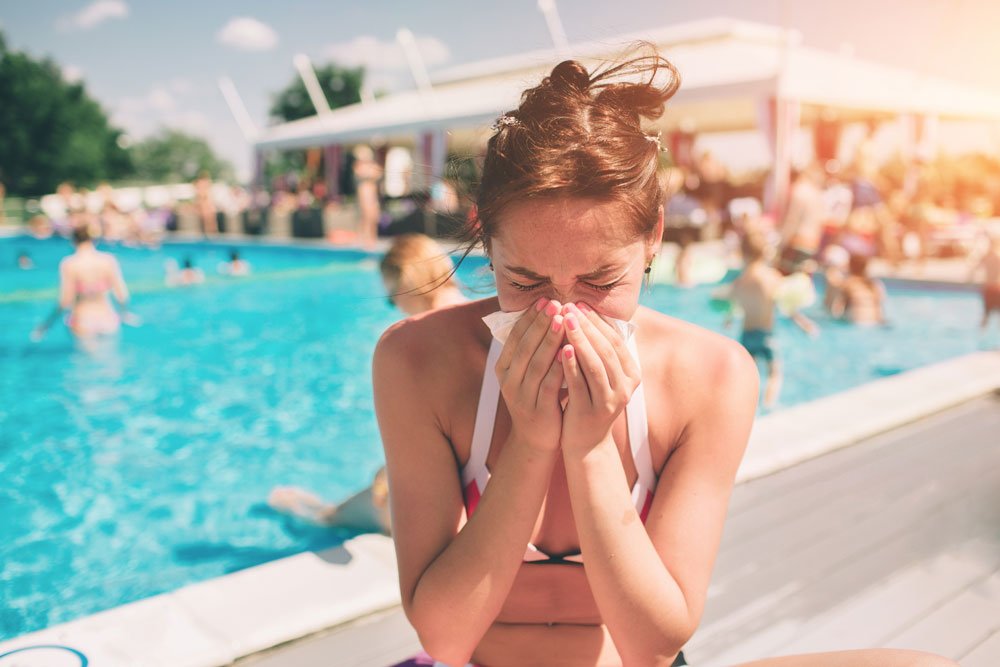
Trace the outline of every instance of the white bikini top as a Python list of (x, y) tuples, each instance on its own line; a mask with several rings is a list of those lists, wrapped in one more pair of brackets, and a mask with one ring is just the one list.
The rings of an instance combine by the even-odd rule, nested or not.
[[(494, 338), (491, 343), (484, 371), (469, 459), (461, 472), (462, 484), (467, 515), (471, 517), (490, 479), (490, 473), (486, 464), (492, 440), (500, 393), (499, 381), (493, 370), (500, 355), (503, 345)], [(628, 439), (638, 477), (632, 489), (632, 500), (641, 519), (644, 523), (651, 505), (657, 481), (653, 467), (648, 435), (647, 413), (642, 383), (639, 384), (626, 407)], [(572, 562), (583, 563), (581, 554), (554, 557), (544, 553), (533, 544), (528, 543), (524, 561)], [(634, 335), (627, 338), (627, 347), (638, 367), (639, 361)]]

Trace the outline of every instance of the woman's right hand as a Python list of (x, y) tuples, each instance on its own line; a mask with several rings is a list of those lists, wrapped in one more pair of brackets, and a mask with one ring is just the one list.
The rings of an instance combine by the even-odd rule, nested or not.
[(503, 397), (511, 417), (511, 436), (540, 450), (556, 452), (559, 448), (562, 422), (562, 411), (559, 401), (559, 392), (564, 380), (562, 364), (556, 355), (564, 339), (563, 319), (560, 303), (540, 298), (517, 322), (508, 337), (495, 368)]

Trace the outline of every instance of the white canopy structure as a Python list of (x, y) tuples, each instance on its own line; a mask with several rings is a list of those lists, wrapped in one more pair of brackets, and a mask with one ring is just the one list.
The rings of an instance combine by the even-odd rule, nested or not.
[[(779, 183), (787, 172), (792, 139), (799, 124), (812, 124), (823, 110), (835, 109), (841, 120), (896, 116), (1000, 120), (1000, 94), (902, 69), (804, 46), (797, 31), (731, 19), (717, 18), (620, 35), (606, 40), (571, 45), (572, 56), (590, 65), (614, 57), (636, 40), (651, 42), (678, 67), (683, 85), (657, 126), (665, 130), (704, 132), (763, 128), (774, 154)], [(257, 151), (337, 145), (376, 141), (419, 145), (431, 175), (440, 175), (445, 153), (442, 143), (448, 141), (457, 150), (478, 150), (488, 136), (488, 127), (500, 113), (516, 107), (522, 90), (537, 83), (561, 58), (553, 48), (459, 66), (436, 73), (431, 89), (398, 92), (372, 102), (356, 104), (317, 116), (266, 128), (252, 142)]]

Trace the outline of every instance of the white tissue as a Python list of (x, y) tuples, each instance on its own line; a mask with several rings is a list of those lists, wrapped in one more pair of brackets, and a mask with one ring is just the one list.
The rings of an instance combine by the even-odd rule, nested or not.
[[(498, 311), (484, 317), (482, 319), (493, 335), (501, 344), (505, 343), (517, 321), (528, 309), (512, 312)], [(626, 342), (631, 338), (637, 327), (631, 322), (602, 316), (604, 320), (613, 326)]]

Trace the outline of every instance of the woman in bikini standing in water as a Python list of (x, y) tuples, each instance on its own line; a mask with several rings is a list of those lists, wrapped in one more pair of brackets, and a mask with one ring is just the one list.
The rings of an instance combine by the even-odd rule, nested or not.
[[(67, 324), (71, 332), (79, 339), (90, 339), (117, 333), (123, 320), (126, 324), (138, 324), (139, 319), (127, 311), (129, 293), (116, 258), (110, 254), (96, 249), (86, 226), (78, 226), (71, 232), (76, 252), (61, 261), (59, 268), (60, 280), (59, 299), (56, 307), (45, 321), (32, 332), (32, 339), (38, 341), (66, 309), (70, 311)], [(110, 293), (118, 303), (121, 314), (117, 313), (108, 297)]]
[[(427, 653), (446, 665), (684, 665), (680, 651), (699, 623), (735, 477), (754, 417), (759, 381), (753, 361), (737, 342), (638, 305), (643, 278), (661, 244), (663, 217), (658, 140), (641, 129), (640, 119), (657, 119), (679, 83), (673, 66), (654, 52), (591, 74), (577, 61), (561, 62), (538, 86), (524, 92), (519, 108), (500, 117), (487, 147), (473, 230), (495, 270), (497, 296), (406, 320), (388, 330), (378, 344), (373, 365), (376, 408), (387, 458), (391, 510), (403, 606)], [(909, 651), (874, 651), (774, 659), (759, 665), (954, 665), (949, 661)], [(482, 319), (517, 319), (502, 346)]]

